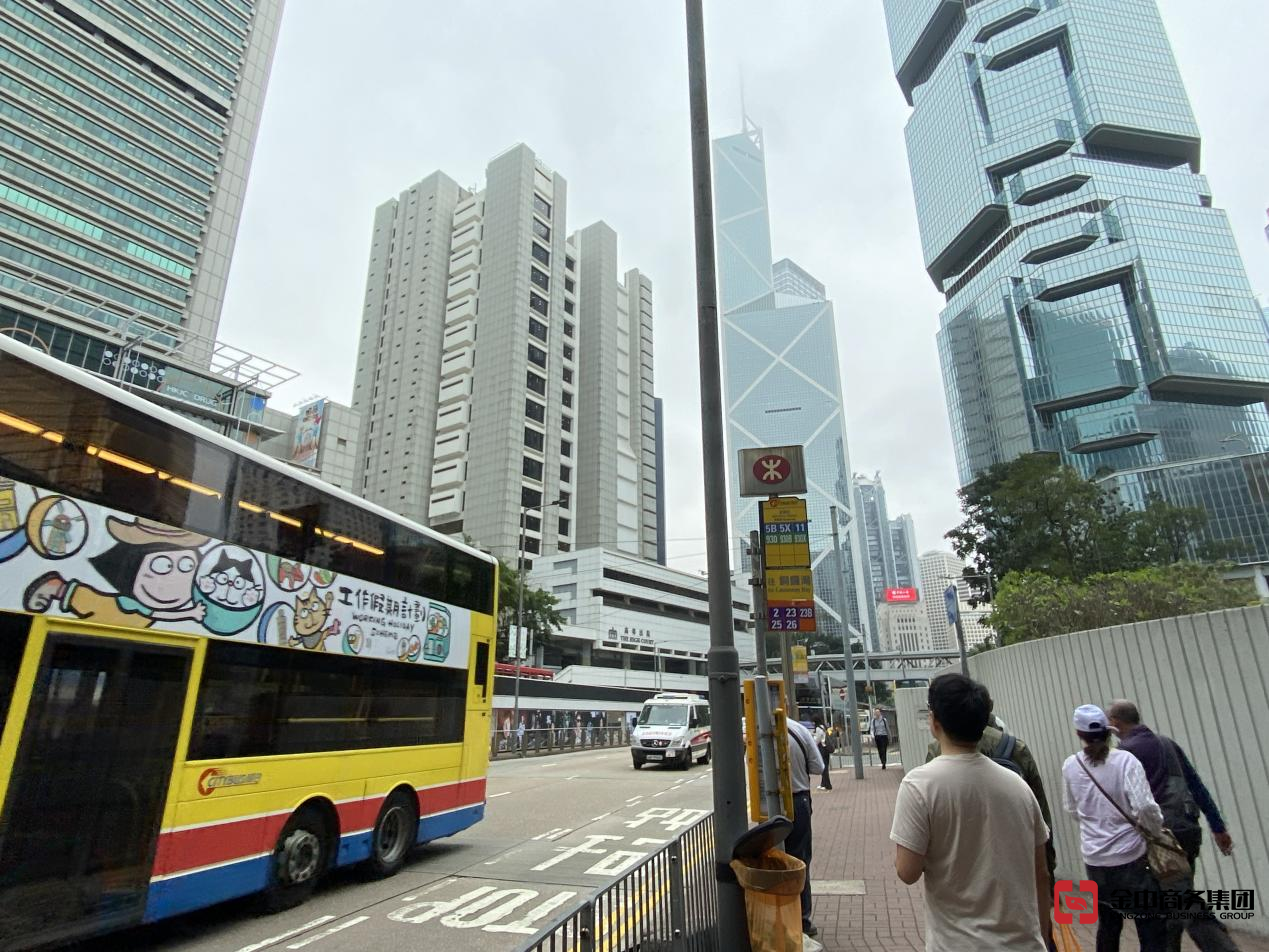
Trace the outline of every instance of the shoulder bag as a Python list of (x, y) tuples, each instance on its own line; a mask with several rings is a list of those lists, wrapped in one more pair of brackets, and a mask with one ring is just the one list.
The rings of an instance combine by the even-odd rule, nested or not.
[(1077, 755), (1076, 760), (1097, 789), (1139, 833), (1147, 844), (1147, 862), (1149, 869), (1162, 886), (1192, 877), (1193, 872), (1187, 856), (1171, 831), (1164, 826), (1160, 835), (1151, 834), (1126, 812), (1095, 778), (1081, 757)]

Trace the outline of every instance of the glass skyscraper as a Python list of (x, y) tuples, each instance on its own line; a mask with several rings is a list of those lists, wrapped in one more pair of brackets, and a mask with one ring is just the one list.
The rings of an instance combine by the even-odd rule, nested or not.
[[(772, 264), (762, 131), (751, 126), (741, 133), (713, 142), (714, 193), (733, 541), (733, 565), (747, 566), (743, 553), (751, 530), (758, 529), (758, 500), (739, 498), (735, 470), (737, 453), (741, 448), (783, 445), (803, 445), (808, 485), (807, 499), (819, 635), (835, 643), (842, 635), (842, 613), (859, 638), (869, 626), (866, 608), (862, 618), (857, 594), (870, 590), (862, 574), (854, 512), (833, 307), (819, 281), (788, 259)], [(832, 549), (829, 507), (838, 507), (847, 584), (837, 577)]]
[(1154, 0), (884, 0), (896, 77), (913, 111), (906, 136), (927, 272), (946, 299), (937, 338), (961, 483), (988, 466), (1030, 452), (1051, 452), (1088, 477), (1111, 479), (1127, 503), (1142, 505), (1147, 491), (1209, 510), (1214, 538), (1229, 524), (1260, 521), (1261, 529), (1242, 533), (1241, 561), (1269, 560), (1263, 490), (1250, 475), (1259, 465), (1227, 462), (1269, 451), (1269, 339), (1224, 212), (1212, 206), (1211, 188), (1199, 172), (1200, 136)]
[(222, 392), (235, 389), (244, 362), (237, 358), (238, 375), (202, 373), (221, 369), (215, 338), (282, 9), (283, 0), (0, 0), (0, 331), (179, 407), (196, 406), (215, 422), (246, 416), (254, 426), (264, 403), (257, 392), (247, 408)]

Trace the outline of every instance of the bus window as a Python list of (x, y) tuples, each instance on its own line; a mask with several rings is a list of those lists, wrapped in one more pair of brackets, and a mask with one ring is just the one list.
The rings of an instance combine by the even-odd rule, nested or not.
[(462, 737), (466, 691), (466, 671), (396, 662), (326, 656), (287, 649), (219, 642), (209, 645), (191, 740), (190, 759), (199, 760), (460, 742)]
[(113, 508), (126, 500), (130, 513), (215, 537), (224, 536), (224, 500), (233, 464), (233, 454), (189, 434), (26, 363), (0, 353), (0, 474)]
[(248, 459), (239, 458), (232, 501), (227, 506), (227, 538), (238, 545), (287, 558), (299, 562), (309, 562), (323, 495), (319, 490)]
[(26, 644), (30, 623), (30, 617), (23, 615), (0, 614), (0, 731), (2, 731), (12, 697), (21, 661)]

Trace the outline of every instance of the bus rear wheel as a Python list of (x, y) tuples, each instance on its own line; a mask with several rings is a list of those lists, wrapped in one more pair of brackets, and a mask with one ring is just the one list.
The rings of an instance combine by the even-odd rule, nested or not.
[(265, 911), (278, 912), (295, 907), (309, 898), (329, 863), (330, 853), (330, 839), (325, 820), (319, 810), (311, 806), (302, 808), (294, 814), (280, 833), (271, 857), (269, 884), (264, 895)]
[(371, 854), (367, 862), (368, 871), (375, 878), (387, 878), (399, 872), (418, 837), (417, 798), (410, 798), (403, 790), (396, 790), (386, 799), (375, 825), (372, 837)]

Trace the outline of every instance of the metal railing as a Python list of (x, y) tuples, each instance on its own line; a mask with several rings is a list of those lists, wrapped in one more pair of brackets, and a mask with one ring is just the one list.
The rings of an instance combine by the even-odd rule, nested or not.
[(629, 733), (621, 726), (607, 727), (560, 727), (527, 729), (522, 736), (515, 732), (496, 731), (490, 737), (490, 758), (535, 755), (568, 751), (620, 747), (629, 744)]
[(718, 896), (714, 865), (713, 818), (711, 814), (687, 829), (681, 835), (578, 908), (558, 916), (528, 942), (520, 952), (719, 952), (717, 925)]

